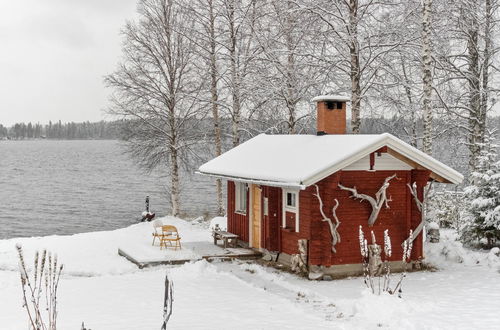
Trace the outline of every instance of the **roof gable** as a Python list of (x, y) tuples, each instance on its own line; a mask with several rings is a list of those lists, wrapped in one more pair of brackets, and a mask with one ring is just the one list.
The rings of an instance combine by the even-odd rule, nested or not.
[(308, 135), (268, 135), (262, 134), (255, 137), (202, 165), (199, 169), (199, 173), (208, 175), (231, 178), (236, 180), (261, 182), (268, 185), (305, 187), (313, 184), (339, 170), (343, 169), (382, 147), (387, 146), (391, 155), (415, 168), (424, 168), (430, 170), (440, 182), (459, 183), (464, 179), (461, 174), (388, 133), (378, 135), (326, 135), (322, 136)]

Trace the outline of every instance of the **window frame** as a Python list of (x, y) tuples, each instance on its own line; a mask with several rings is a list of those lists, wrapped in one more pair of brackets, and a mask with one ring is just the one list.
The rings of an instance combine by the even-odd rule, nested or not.
[[(235, 182), (235, 213), (243, 215), (247, 215), (248, 211), (247, 209), (248, 207), (248, 184), (243, 182)], [(242, 192), (245, 192), (243, 193), (244, 199), (244, 205), (242, 208), (241, 201), (242, 203), (241, 197), (242, 199)]]
[[(295, 232), (299, 232), (300, 219), (299, 218), (300, 193), (300, 190), (296, 189), (287, 189), (283, 188), (282, 191), (282, 228), (286, 228), (286, 212), (295, 213)], [(288, 206), (288, 194), (292, 194), (296, 197), (294, 199), (295, 203), (295, 206)]]

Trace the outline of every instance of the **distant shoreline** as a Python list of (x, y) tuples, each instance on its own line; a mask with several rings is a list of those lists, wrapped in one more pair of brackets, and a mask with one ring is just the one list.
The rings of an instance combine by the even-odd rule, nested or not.
[(12, 141), (16, 142), (27, 141), (123, 141), (117, 138), (79, 138), (74, 139), (54, 138), (26, 138), (22, 139), (6, 138), (0, 138), (0, 141)]

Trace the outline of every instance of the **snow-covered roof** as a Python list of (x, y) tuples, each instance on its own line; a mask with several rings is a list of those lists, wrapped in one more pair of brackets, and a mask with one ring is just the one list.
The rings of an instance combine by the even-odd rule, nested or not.
[(350, 101), (350, 97), (336, 94), (337, 95), (322, 95), (314, 97), (311, 101), (313, 102), (328, 101), (335, 101), (346, 102)]
[(197, 173), (241, 181), (258, 183), (276, 186), (304, 188), (315, 183), (337, 171), (344, 168), (384, 146), (395, 156), (416, 168), (424, 168), (430, 170), (433, 174), (433, 178), (441, 182), (459, 184), (463, 179), (463, 175), (426, 154), (388, 133), (376, 135), (326, 135), (322, 136), (310, 135), (271, 135), (261, 134), (232, 149), (201, 166)]

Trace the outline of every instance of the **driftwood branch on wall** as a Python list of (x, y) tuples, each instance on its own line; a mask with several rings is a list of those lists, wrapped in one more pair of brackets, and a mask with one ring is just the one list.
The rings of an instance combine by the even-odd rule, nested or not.
[(432, 183), (429, 186), (423, 197), (423, 201), (418, 198), (417, 185), (414, 181), (412, 185), (408, 184), (407, 185), (410, 190), (410, 192), (421, 215), (421, 221), (419, 225), (417, 226), (413, 232), (413, 235), (409, 235), (411, 236), (404, 241), (408, 244), (414, 241), (414, 240), (419, 234), (422, 230), (424, 226), (425, 222), (425, 205), (429, 192), (431, 191)]
[(312, 195), (316, 196), (319, 202), (319, 206), (320, 212), (323, 218), (322, 221), (326, 221), (329, 225), (330, 231), (332, 238), (332, 252), (336, 253), (336, 249), (335, 247), (337, 243), (340, 243), (341, 239), (337, 229), (339, 228), (340, 222), (336, 214), (336, 210), (340, 204), (336, 198), (335, 200), (336, 204), (332, 207), (332, 214), (335, 224), (331, 218), (327, 217), (323, 210), (323, 202), (320, 195), (318, 185), (315, 185), (316, 189), (316, 194)]
[(385, 208), (389, 208), (388, 202), (392, 201), (391, 198), (387, 198), (386, 191), (388, 188), (392, 179), (396, 178), (396, 174), (394, 174), (385, 179), (383, 184), (375, 195), (375, 199), (371, 196), (364, 194), (358, 193), (356, 187), (351, 188), (343, 186), (339, 182), (338, 187), (343, 190), (350, 191), (352, 194), (352, 198), (356, 199), (365, 200), (369, 202), (372, 207), (372, 211), (370, 216), (368, 220), (368, 225), (371, 226), (374, 224), (378, 217), (380, 211), (385, 204)]

